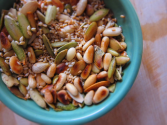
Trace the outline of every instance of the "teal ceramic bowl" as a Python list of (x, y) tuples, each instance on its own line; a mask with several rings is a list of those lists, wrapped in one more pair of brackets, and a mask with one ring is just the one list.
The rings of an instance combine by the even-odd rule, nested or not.
[[(89, 122), (98, 118), (102, 116), (113, 109), (125, 96), (128, 92), (132, 86), (135, 80), (138, 73), (141, 61), (142, 55), (142, 49), (143, 45), (142, 42), (142, 34), (138, 18), (134, 9), (129, 0), (105, 0), (107, 7), (113, 10), (114, 14), (118, 21), (118, 23), (123, 29), (123, 34), (125, 35), (126, 41), (128, 48), (127, 47), (127, 52), (131, 60), (129, 65), (124, 69), (124, 73), (122, 82), (118, 82), (116, 88), (115, 92), (110, 94), (108, 98), (100, 104), (91, 106), (85, 106), (83, 109), (79, 108), (76, 110), (72, 111), (68, 111), (56, 112), (51, 109), (50, 111), (43, 110), (32, 101), (31, 100), (25, 101), (18, 98), (11, 93), (6, 86), (2, 81), (1, 77), (0, 80), (0, 99), (6, 106), (19, 115), (31, 121), (41, 124), (48, 124), (46, 125), (55, 124), (59, 125), (62, 124), (66, 125), (83, 124)], [(6, 0), (0, 0), (0, 9), (9, 9), (9, 7), (11, 7), (14, 0), (8, 0), (6, 3)], [(122, 14), (123, 14), (127, 17), (124, 19), (120, 18), (121, 13)]]

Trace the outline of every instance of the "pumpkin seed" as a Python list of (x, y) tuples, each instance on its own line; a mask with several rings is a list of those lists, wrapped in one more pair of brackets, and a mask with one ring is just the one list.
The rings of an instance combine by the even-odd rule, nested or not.
[(42, 55), (43, 53), (43, 51), (41, 50), (34, 50), (35, 55), (38, 56)]
[(97, 23), (96, 22), (92, 22), (86, 31), (84, 35), (85, 42), (86, 41), (90, 40), (96, 33), (97, 31)]
[(47, 38), (45, 34), (43, 34), (43, 41), (48, 52), (52, 57), (54, 57), (54, 53), (52, 47), (48, 38)]
[(115, 74), (115, 78), (118, 80), (122, 80), (122, 77), (119, 71), (116, 69)]
[(116, 61), (115, 57), (113, 57), (110, 64), (108, 71), (108, 76), (109, 80), (114, 74), (116, 69)]
[(57, 9), (56, 6), (49, 5), (47, 8), (45, 20), (45, 23), (48, 24), (56, 18)]
[(2, 30), (4, 23), (4, 17), (8, 12), (8, 10), (2, 10), (0, 22), (0, 32)]
[(20, 84), (21, 84), (27, 87), (28, 85), (28, 78), (22, 78), (19, 80)]
[(72, 42), (68, 43), (64, 45), (58, 49), (58, 53), (62, 51), (63, 50), (68, 49), (72, 47), (75, 47), (79, 44), (76, 42)]
[(100, 20), (108, 14), (109, 10), (109, 9), (104, 8), (102, 9), (101, 9), (97, 11), (90, 17), (90, 21), (92, 22), (95, 21), (99, 21)]
[(60, 47), (68, 43), (69, 42), (53, 42), (55, 43), (51, 43), (52, 47)]
[(67, 49), (64, 50), (59, 53), (58, 54), (55, 59), (55, 63), (57, 64), (61, 63), (64, 58), (65, 57), (67, 53)]
[(9, 66), (5, 61), (3, 57), (0, 57), (0, 66), (5, 74), (7, 75), (11, 75), (10, 67)]
[(65, 105), (59, 102), (56, 104), (57, 107), (63, 110), (69, 110), (67, 111), (72, 110), (74, 110), (78, 107), (75, 107), (75, 106), (71, 104)]
[(109, 91), (113, 93), (114, 92), (116, 88), (116, 84), (113, 84), (108, 87)]
[(111, 55), (116, 57), (119, 56), (119, 53), (114, 50), (110, 48), (108, 48), (107, 51), (107, 53), (110, 53)]
[(41, 12), (37, 10), (37, 12), (36, 12), (39, 20), (43, 22), (44, 24), (45, 22), (45, 17)]
[(120, 43), (116, 40), (116, 39), (112, 38), (110, 40), (110, 48), (118, 52), (122, 52), (124, 50)]
[(50, 30), (46, 27), (42, 27), (42, 30), (44, 34), (46, 34), (50, 33)]

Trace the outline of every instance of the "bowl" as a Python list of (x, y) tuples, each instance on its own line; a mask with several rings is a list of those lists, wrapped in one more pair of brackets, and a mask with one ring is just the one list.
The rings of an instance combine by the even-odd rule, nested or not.
[[(82, 109), (83, 108), (79, 108), (77, 109), (72, 111), (68, 111), (56, 112), (51, 109), (50, 111), (47, 111), (41, 108), (32, 101), (30, 100), (25, 101), (18, 98), (10, 92), (4, 83), (3, 83), (1, 77), (0, 80), (0, 99), (6, 106), (19, 115), (31, 121), (41, 124), (48, 124), (46, 125), (54, 124), (58, 124), (58, 125), (62, 124), (66, 125), (75, 124), (83, 124), (89, 122), (98, 118), (102, 116), (113, 109), (125, 96), (128, 92), (132, 86), (135, 80), (138, 73), (141, 61), (142, 55), (142, 49), (143, 45), (142, 40), (142, 34), (140, 24), (138, 18), (134, 9), (129, 0), (105, 0), (107, 7), (113, 10), (114, 14), (118, 21), (118, 24), (122, 27), (124, 36), (126, 40), (125, 41), (127, 44), (127, 52), (131, 60), (130, 63), (124, 70), (123, 80), (122, 81), (117, 83), (116, 89), (114, 93), (111, 93), (107, 99), (101, 103), (96, 105), (90, 106), (86, 106)], [(9, 7), (12, 7), (12, 2), (13, 4), (14, 0), (8, 0), (8, 2), (5, 1), (7, 0), (1, 0), (0, 3), (0, 9), (9, 9)], [(126, 16), (124, 19), (120, 18), (122, 14)]]

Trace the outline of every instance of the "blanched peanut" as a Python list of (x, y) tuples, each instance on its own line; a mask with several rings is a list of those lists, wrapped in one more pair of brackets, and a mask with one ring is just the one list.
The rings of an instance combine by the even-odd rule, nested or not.
[(86, 80), (84, 84), (84, 89), (85, 89), (95, 83), (96, 83), (97, 77), (97, 75), (95, 74), (91, 75), (86, 79)]
[(89, 64), (93, 62), (94, 51), (94, 47), (92, 45), (88, 47), (85, 53), (83, 58), (85, 62)]
[(83, 93), (83, 87), (79, 77), (78, 77), (74, 79), (74, 85), (80, 93)]
[(54, 89), (56, 89), (56, 91), (59, 91), (62, 87), (64, 84), (66, 80), (67, 76), (65, 73), (61, 73), (60, 72), (59, 77), (55, 86), (54, 85)]
[(75, 57), (76, 53), (76, 49), (73, 47), (71, 48), (67, 51), (67, 55), (66, 56), (67, 60), (70, 61)]
[(10, 63), (9, 61), (10, 65), (10, 66), (13, 72), (17, 74), (21, 74), (23, 71), (23, 67), (19, 62), (18, 58), (16, 56), (12, 56), (10, 59)]
[(43, 73), (41, 73), (41, 77), (47, 84), (51, 84), (52, 81), (51, 80), (48, 76)]
[(86, 44), (83, 46), (82, 50), (84, 51), (91, 45), (95, 42), (95, 38), (90, 39), (87, 43), (86, 41)]
[(35, 76), (31, 75), (28, 76), (28, 81), (29, 87), (34, 89), (35, 88), (37, 87), (37, 83), (35, 79)]
[(83, 15), (82, 14), (86, 8), (87, 4), (87, 0), (80, 0), (77, 5), (77, 8), (76, 12), (77, 16)]
[(95, 92), (92, 90), (90, 91), (86, 94), (86, 95), (84, 99), (84, 103), (87, 105), (91, 105), (93, 101), (93, 97)]
[(121, 34), (122, 30), (120, 27), (114, 27), (106, 29), (103, 31), (103, 36), (117, 36)]
[(109, 53), (107, 53), (104, 55), (103, 62), (104, 70), (107, 71), (109, 67), (112, 57), (113, 56)]
[(28, 47), (27, 52), (28, 50), (28, 58), (30, 63), (35, 63), (36, 61), (36, 57), (34, 51), (32, 47)]
[(74, 96), (77, 96), (78, 95), (78, 91), (76, 87), (72, 84), (71, 83), (67, 83), (66, 85), (66, 89)]
[(109, 74), (105, 71), (100, 72), (97, 76), (97, 80), (101, 80), (107, 77), (108, 75)]
[(100, 87), (99, 87), (95, 93), (94, 97), (93, 98), (93, 103), (97, 104), (98, 103), (102, 101), (108, 96), (109, 92), (109, 91), (106, 87), (102, 86)]
[(49, 63), (37, 62), (39, 63), (35, 63), (32, 67), (32, 71), (35, 73), (40, 73), (44, 71), (49, 67)]
[(103, 37), (101, 44), (101, 51), (102, 49), (105, 53), (106, 52), (109, 44), (109, 38), (107, 37)]
[(49, 89), (48, 88), (45, 92), (44, 96), (44, 100), (48, 103), (53, 103), (53, 97)]
[(77, 53), (76, 56), (78, 60), (83, 60), (82, 55), (79, 53)]
[(36, 78), (36, 82), (41, 86), (45, 86), (46, 85), (45, 81), (41, 78), (41, 74), (37, 74)]
[(47, 72), (47, 76), (51, 78), (53, 77), (56, 72), (56, 64), (54, 63), (53, 62), (49, 68), (48, 68)]

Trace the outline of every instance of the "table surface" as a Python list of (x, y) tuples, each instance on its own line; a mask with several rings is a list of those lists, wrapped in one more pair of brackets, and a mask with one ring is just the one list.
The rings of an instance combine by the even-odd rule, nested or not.
[[(103, 124), (108, 125), (112, 123), (114, 125), (163, 125), (167, 124), (167, 86), (166, 82), (167, 69), (167, 65), (165, 62), (167, 59), (165, 56), (167, 51), (166, 47), (167, 45), (167, 29), (167, 0), (131, 0), (132, 3), (138, 15), (141, 25), (143, 36), (143, 54), (141, 66), (136, 80), (131, 90), (119, 105), (110, 112), (102, 117), (85, 125), (95, 125), (93, 124), (99, 125)], [(37, 124), (29, 121), (21, 117), (14, 113), (3, 104), (0, 101), (0, 125), (24, 125), (37, 125)], [(9, 117), (11, 119), (5, 119)]]

